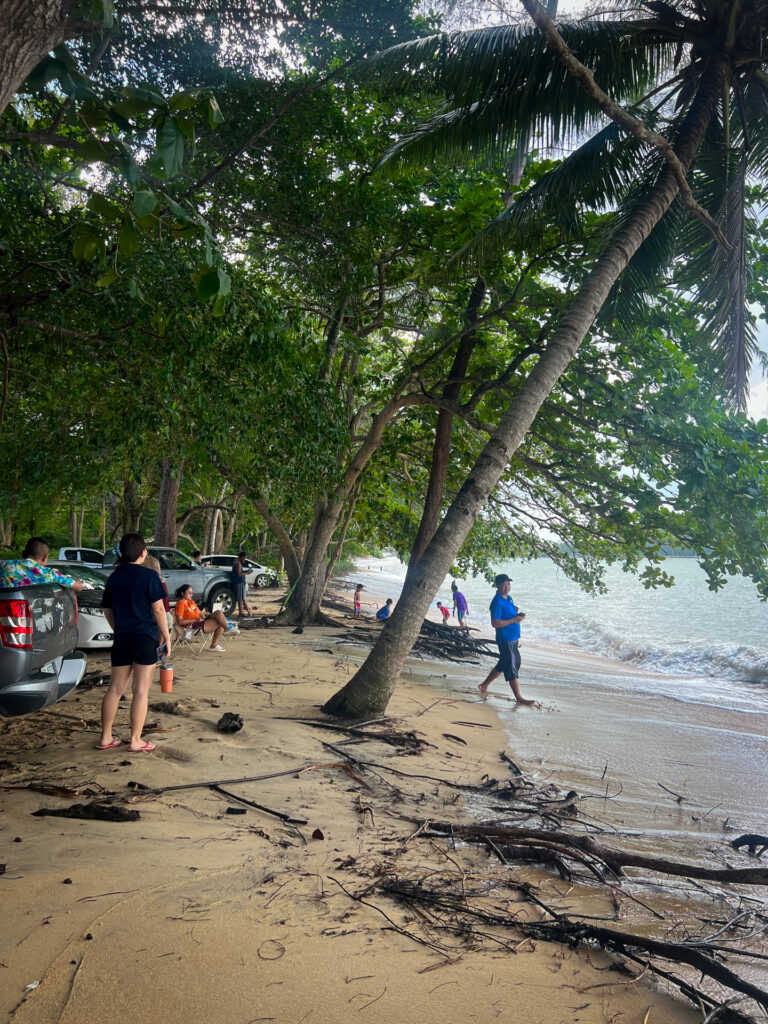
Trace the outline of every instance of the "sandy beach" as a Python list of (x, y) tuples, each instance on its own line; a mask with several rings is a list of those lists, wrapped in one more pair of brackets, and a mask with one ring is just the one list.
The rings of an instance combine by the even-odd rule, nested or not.
[[(273, 628), (250, 630), (228, 639), (225, 655), (178, 655), (172, 695), (153, 687), (148, 722), (158, 749), (153, 756), (94, 750), (102, 689), (97, 685), (38, 715), (0, 723), (0, 879), (4, 920), (0, 952), (0, 1009), (13, 1024), (194, 1022), (307, 1024), (330, 1021), (508, 1021), (522, 1024), (700, 1022), (701, 1011), (644, 969), (613, 971), (614, 958), (601, 951), (521, 938), (512, 927), (478, 927), (476, 934), (447, 930), (423, 912), (380, 891), (386, 879), (439, 882), (453, 891), (487, 886), (497, 913), (528, 920), (539, 913), (518, 889), (530, 884), (548, 905), (584, 912), (627, 929), (695, 932), (702, 917), (720, 921), (739, 898), (679, 879), (663, 891), (642, 879), (610, 886), (569, 883), (545, 867), (503, 864), (486, 849), (418, 834), (427, 821), (465, 823), (493, 816), (481, 795), (457, 787), (510, 776), (498, 753), (504, 750), (537, 785), (551, 784), (554, 799), (573, 786), (583, 794), (583, 814), (600, 821), (613, 843), (668, 844), (673, 855), (715, 865), (749, 866), (757, 863), (727, 846), (731, 827), (764, 828), (764, 775), (749, 758), (735, 779), (698, 746), (713, 725), (640, 702), (607, 701), (604, 689), (585, 687), (577, 700), (555, 681), (562, 667), (530, 654), (531, 681), (543, 710), (512, 710), (497, 683), (496, 696), (483, 704), (474, 693), (479, 669), (412, 659), (389, 708), (390, 726), (426, 741), (420, 752), (305, 724), (324, 719), (318, 708), (352, 673), (366, 652), (327, 628), (305, 628), (301, 635)], [(117, 793), (140, 820), (115, 822), (32, 816), (40, 808), (59, 808)], [(217, 720), (227, 711), (243, 716), (244, 728), (230, 736), (216, 731)], [(759, 721), (742, 729), (744, 751), (760, 749)], [(588, 724), (597, 722), (611, 742), (601, 751), (592, 749)], [(117, 736), (126, 734), (127, 702), (118, 713)], [(65, 787), (79, 796), (39, 792), (41, 785)], [(658, 921), (659, 908), (677, 913), (677, 925)], [(346, 630), (378, 627), (338, 617)], [(107, 669), (107, 658), (89, 657), (89, 667)], [(682, 802), (657, 787), (657, 782), (684, 794)], [(658, 734), (651, 757), (646, 737)], [(753, 888), (750, 907), (763, 899)]]

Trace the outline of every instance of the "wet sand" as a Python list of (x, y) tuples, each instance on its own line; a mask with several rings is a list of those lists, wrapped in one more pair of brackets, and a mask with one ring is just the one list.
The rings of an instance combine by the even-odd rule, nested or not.
[[(101, 692), (97, 686), (31, 718), (0, 723), (2, 785), (55, 784), (77, 790), (83, 803), (106, 790), (135, 798), (140, 821), (119, 823), (32, 816), (41, 807), (69, 806), (74, 800), (20, 788), (0, 790), (0, 883), (4, 920), (0, 949), (0, 1011), (16, 1024), (193, 1022), (311, 1024), (330, 1021), (509, 1021), (518, 1024), (602, 1023), (609, 1021), (685, 1024), (702, 1019), (699, 1011), (646, 976), (638, 981), (610, 971), (607, 954), (538, 941), (518, 943), (511, 928), (481, 940), (431, 931), (418, 914), (371, 888), (382, 877), (443, 879), (454, 886), (485, 879), (508, 885), (509, 870), (482, 849), (418, 838), (418, 823), (429, 819), (463, 822), (488, 812), (482, 800), (444, 787), (436, 779), (477, 784), (486, 776), (503, 777), (502, 747), (533, 777), (596, 797), (582, 802), (586, 811), (624, 832), (646, 831), (656, 818), (647, 809), (657, 778), (672, 790), (689, 780), (683, 805), (658, 790), (663, 835), (681, 833), (680, 846), (720, 863), (751, 863), (728, 848), (707, 814), (695, 843), (692, 816), (718, 800), (717, 824), (736, 798), (731, 783), (717, 788), (723, 772), (700, 772), (705, 725), (650, 712), (646, 701), (609, 703), (602, 691), (570, 691), (549, 680), (532, 686), (545, 709), (514, 711), (498, 696), (482, 704), (472, 692), (477, 670), (412, 660), (388, 710), (396, 728), (415, 731), (432, 745), (416, 755), (377, 742), (337, 747), (347, 736), (301, 725), (351, 675), (363, 649), (339, 645), (333, 630), (252, 630), (227, 641), (226, 655), (179, 655), (173, 695), (152, 691), (155, 755), (94, 751)], [(293, 825), (208, 788), (187, 788), (144, 799), (140, 789), (277, 774), (260, 782), (223, 784), (223, 789), (306, 823)], [(595, 888), (583, 890), (584, 907), (629, 926), (636, 902)], [(579, 894), (550, 872), (530, 867), (513, 870), (559, 906), (572, 906)], [(633, 722), (662, 720), (671, 746), (648, 757), (648, 743), (638, 725), (622, 725), (622, 709), (632, 708)], [(344, 750), (419, 778), (340, 766)], [(225, 710), (241, 714), (246, 727), (233, 735), (220, 735), (214, 725)], [(584, 723), (606, 735), (610, 715), (611, 745), (597, 751)], [(116, 734), (125, 736), (128, 705), (120, 706)], [(442, 952), (410, 936), (445, 945)], [(748, 772), (742, 788), (757, 786)]]

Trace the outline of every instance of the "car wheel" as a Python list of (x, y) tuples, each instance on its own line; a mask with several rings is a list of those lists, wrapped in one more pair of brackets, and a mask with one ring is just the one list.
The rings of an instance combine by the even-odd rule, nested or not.
[(232, 614), (236, 605), (236, 601), (235, 594), (231, 587), (224, 585), (217, 585), (212, 589), (206, 602), (211, 611), (220, 610), (227, 616)]
[(254, 581), (254, 585), (258, 588), (267, 588), (270, 584), (270, 578), (267, 574), (261, 573), (256, 577)]

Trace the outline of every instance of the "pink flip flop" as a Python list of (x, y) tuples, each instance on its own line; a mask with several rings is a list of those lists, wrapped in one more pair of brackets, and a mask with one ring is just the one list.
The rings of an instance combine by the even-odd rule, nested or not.
[(156, 745), (149, 740), (147, 740), (141, 747), (137, 748), (128, 748), (128, 751), (133, 753), (140, 752), (151, 752), (156, 749)]
[(115, 748), (121, 746), (121, 741), (118, 737), (114, 737), (108, 744), (102, 745), (97, 745), (94, 749), (101, 750), (107, 750)]

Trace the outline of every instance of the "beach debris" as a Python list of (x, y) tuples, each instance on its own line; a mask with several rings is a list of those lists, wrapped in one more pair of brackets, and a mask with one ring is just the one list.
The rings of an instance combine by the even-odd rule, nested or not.
[(29, 992), (34, 991), (40, 985), (41, 981), (35, 981), (25, 986), (24, 991)]
[(722, 868), (710, 867), (608, 847), (590, 834), (573, 834), (560, 830), (546, 830), (538, 828), (505, 826), (494, 822), (464, 825), (453, 822), (430, 822), (424, 834), (449, 836), (469, 842), (492, 843), (506, 851), (505, 857), (509, 860), (517, 849), (524, 851), (532, 848), (570, 858), (584, 865), (593, 875), (604, 880), (609, 875), (617, 878), (623, 876), (625, 867), (635, 867), (658, 873), (734, 884), (757, 885), (768, 883), (768, 868)]
[[(252, 807), (277, 818), (287, 824), (296, 825), (307, 825), (308, 819), (295, 818), (283, 812), (275, 810), (266, 806), (248, 799), (225, 789), (216, 783), (208, 785), (211, 790), (230, 799), (233, 799), (248, 806)], [(228, 808), (226, 813), (246, 813), (242, 809)]]
[(324, 834), (319, 828), (315, 828), (311, 835), (311, 838), (317, 840), (324, 840), (325, 838)]
[(16, 786), (0, 786), (3, 791), (22, 790), (27, 790), (41, 793), (45, 795), (62, 797), (63, 798), (75, 798), (80, 795), (80, 791), (76, 789), (72, 789), (65, 787), (42, 783), (28, 783), (28, 784)]
[(679, 794), (663, 785), (657, 781), (657, 785), (663, 790), (669, 794), (675, 797), (677, 803), (680, 804), (686, 799), (683, 795)]
[(503, 749), (500, 753), (500, 759), (508, 765), (515, 776), (522, 776), (523, 772), (517, 764)]
[(240, 731), (243, 727), (244, 723), (241, 715), (235, 713), (225, 712), (217, 722), (217, 730), (222, 733), (234, 733)]
[[(687, 976), (680, 977), (658, 966), (648, 955), (694, 968), (702, 977), (747, 996), (764, 1008), (768, 1008), (768, 992), (722, 963), (723, 951), (760, 959), (761, 955), (712, 943), (706, 940), (679, 942), (624, 931), (576, 919), (546, 903), (528, 883), (514, 883), (513, 887), (522, 898), (533, 903), (548, 916), (539, 920), (524, 920), (500, 909), (503, 904), (499, 897), (499, 887), (494, 887), (494, 900), (490, 906), (487, 902), (489, 891), (487, 881), (474, 888), (467, 884), (466, 875), (454, 888), (446, 878), (435, 882), (433, 873), (421, 879), (386, 878), (374, 886), (376, 890), (401, 902), (412, 912), (418, 907), (428, 908), (430, 936), (442, 930), (461, 936), (474, 945), (484, 932), (477, 930), (477, 923), (494, 928), (494, 945), (513, 951), (512, 943), (506, 944), (498, 932), (499, 927), (507, 927), (517, 936), (566, 944), (573, 948), (583, 945), (594, 945), (627, 959), (673, 983), (700, 1008), (706, 1007), (706, 1013), (720, 1006), (722, 1011), (709, 1020), (746, 1022), (752, 1019), (729, 1008), (728, 1003), (694, 986)], [(359, 900), (376, 909), (386, 917), (383, 911), (371, 902)], [(436, 947), (444, 956), (448, 951), (443, 947)], [(345, 889), (353, 899), (360, 899)], [(411, 933), (409, 937), (424, 941)], [(364, 892), (370, 893), (371, 885)]]
[(242, 807), (237, 807), (229, 806), (225, 809), (225, 813), (229, 815), (243, 815), (247, 813), (246, 808)]
[(186, 697), (178, 700), (166, 700), (154, 702), (148, 707), (155, 712), (184, 716), (189, 716), (192, 712), (201, 709), (201, 702), (191, 697)]
[(49, 816), (117, 822), (133, 822), (141, 819), (138, 811), (98, 801), (94, 801), (88, 804), (74, 804), (68, 808), (43, 808), (31, 813), (35, 816)]
[(285, 954), (286, 948), (282, 943), (274, 939), (268, 939), (259, 946), (257, 950), (257, 954), (261, 960), (278, 960)]
[(768, 837), (758, 834), (744, 834), (736, 839), (732, 840), (730, 844), (734, 849), (739, 850), (745, 846), (750, 856), (761, 857), (763, 852), (768, 848)]
[(303, 634), (304, 630), (302, 626), (298, 626), (291, 631), (294, 634)]
[(396, 747), (403, 747), (418, 751), (426, 747), (435, 747), (413, 730), (401, 731), (390, 729), (370, 731), (368, 727), (392, 720), (384, 718), (347, 726), (318, 719), (310, 719), (287, 716), (276, 716), (276, 720), (285, 720), (297, 722), (301, 724), (330, 731), (341, 732), (368, 740), (377, 740)]

